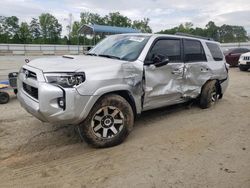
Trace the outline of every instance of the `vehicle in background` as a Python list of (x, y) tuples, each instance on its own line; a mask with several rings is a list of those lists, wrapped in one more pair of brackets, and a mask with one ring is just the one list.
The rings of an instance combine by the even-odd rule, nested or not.
[(250, 52), (248, 52), (243, 54), (242, 54), (239, 59), (239, 69), (242, 71), (248, 71), (246, 70), (250, 69)]
[(231, 66), (238, 66), (238, 62), (241, 55), (242, 54), (248, 52), (250, 52), (250, 49), (246, 48), (233, 48), (231, 49), (227, 49), (229, 50), (224, 51), (225, 58), (227, 63)]
[(5, 84), (4, 85), (1, 81), (0, 83), (0, 104), (5, 104), (9, 102), (10, 97), (9, 94), (4, 90), (8, 89), (9, 86)]
[(8, 103), (10, 98), (9, 91), (12, 90), (13, 90), (16, 95), (18, 91), (17, 90), (17, 80), (18, 72), (10, 72), (8, 76), (9, 80), (1, 81), (0, 82), (0, 104), (4, 104)]

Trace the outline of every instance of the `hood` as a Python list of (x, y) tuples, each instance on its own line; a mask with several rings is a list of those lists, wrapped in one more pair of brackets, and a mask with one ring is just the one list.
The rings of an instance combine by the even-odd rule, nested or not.
[(128, 61), (124, 61), (102, 57), (79, 55), (80, 56), (53, 57), (47, 58), (43, 58), (35, 59), (29, 62), (27, 65), (41, 70), (44, 72), (79, 72), (89, 70), (97, 69), (101, 69), (102, 70), (103, 68), (108, 69), (114, 69), (115, 67), (119, 67), (124, 63)]
[(248, 53), (244, 53), (240, 56), (250, 56), (250, 52), (246, 52)]

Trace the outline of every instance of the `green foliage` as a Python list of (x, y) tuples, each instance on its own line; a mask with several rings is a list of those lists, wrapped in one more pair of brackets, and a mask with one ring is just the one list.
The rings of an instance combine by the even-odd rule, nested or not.
[(242, 26), (222, 25), (221, 27), (217, 26), (216, 25), (213, 21), (209, 21), (204, 29), (199, 27), (193, 28), (193, 24), (191, 22), (187, 22), (176, 27), (158, 32), (158, 33), (169, 34), (174, 34), (178, 32), (201, 36), (205, 37), (212, 38), (217, 41), (224, 43), (233, 42), (246, 42), (248, 39), (246, 30)]
[(22, 22), (20, 26), (18, 34), (19, 38), (20, 39), (22, 43), (28, 43), (31, 39), (31, 34), (29, 29), (29, 25), (25, 22)]
[(40, 25), (38, 19), (34, 18), (33, 17), (30, 23), (29, 28), (29, 29), (32, 41), (35, 43), (38, 42), (41, 36), (41, 30)]
[(54, 16), (48, 13), (44, 13), (39, 16), (39, 21), (41, 29), (41, 34), (45, 43), (53, 43), (55, 44), (59, 42), (59, 40), (61, 37), (62, 26)]
[(99, 15), (99, 14), (87, 12), (82, 12), (80, 15), (81, 23), (80, 21), (81, 25), (88, 24), (101, 24), (99, 25), (105, 24), (104, 18)]
[(133, 21), (133, 23), (132, 27), (141, 31), (141, 32), (148, 33), (152, 33), (152, 30), (149, 25), (148, 26), (150, 20), (148, 19), (150, 18), (145, 18), (142, 20), (137, 20)]
[[(96, 13), (86, 12), (82, 12), (80, 15), (80, 21), (72, 21), (72, 15), (70, 14), (67, 27), (68, 31), (67, 36), (62, 37), (61, 34), (62, 30), (62, 26), (54, 16), (48, 13), (44, 13), (39, 16), (39, 18), (33, 18), (29, 24), (25, 22), (19, 23), (19, 19), (15, 16), (5, 17), (0, 15), (0, 43), (23, 43), (46, 44), (76, 44), (80, 44), (93, 45), (93, 40), (97, 42), (106, 36), (103, 35), (96, 35), (94, 39), (89, 38), (85, 36), (78, 36), (78, 29), (84, 24), (96, 24), (123, 27), (131, 27), (139, 30), (144, 33), (152, 33), (152, 30), (149, 25), (149, 19), (145, 18), (141, 20), (132, 20), (126, 16), (123, 15), (118, 12), (112, 12), (106, 15), (102, 16)], [(249, 39), (246, 30), (241, 26), (226, 25), (218, 26), (212, 21), (209, 21), (204, 28), (194, 27), (193, 23), (189, 22), (184, 23), (172, 28), (160, 31), (159, 33), (172, 34), (179, 32), (202, 36), (212, 38), (217, 41), (225, 43), (228, 42), (245, 42)]]
[(112, 12), (114, 13), (110, 13), (103, 18), (105, 22), (104, 21), (105, 25), (115, 26), (122, 27), (131, 27), (132, 25), (132, 20), (127, 17), (122, 15), (118, 12)]

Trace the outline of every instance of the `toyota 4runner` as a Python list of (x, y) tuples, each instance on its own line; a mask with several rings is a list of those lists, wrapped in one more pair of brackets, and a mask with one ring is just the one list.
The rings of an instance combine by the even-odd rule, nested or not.
[(81, 134), (87, 142), (96, 147), (107, 147), (117, 145), (125, 139), (133, 127), (135, 117), (144, 111), (161, 107), (189, 101), (193, 99), (198, 99), (201, 108), (208, 108), (223, 96), (228, 84), (228, 69), (219, 43), (209, 40), (187, 36), (152, 34), (121, 34), (107, 37), (98, 44), (85, 55), (35, 59), (23, 66), (20, 70), (18, 77), (18, 98), (21, 104), (25, 109), (43, 122), (78, 125)]

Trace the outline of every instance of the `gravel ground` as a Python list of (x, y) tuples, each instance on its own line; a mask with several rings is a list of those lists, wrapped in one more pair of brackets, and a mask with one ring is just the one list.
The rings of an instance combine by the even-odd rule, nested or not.
[[(204, 110), (195, 105), (191, 106), (179, 105), (146, 112), (137, 120), (133, 131), (123, 144), (112, 148), (104, 149), (95, 149), (82, 142), (73, 126), (62, 126), (43, 123), (33, 117), (21, 108), (13, 93), (10, 103), (0, 106), (0, 187), (30, 187), (34, 188), (67, 187), (81, 188), (88, 187), (140, 187), (144, 188), (151, 187), (235, 187), (250, 188), (250, 182), (250, 72), (241, 72), (236, 68), (231, 68), (230, 73), (230, 85), (224, 97), (214, 107)], [(23, 64), (25, 57), (0, 57), (0, 80), (5, 79), (8, 72), (17, 70)]]

